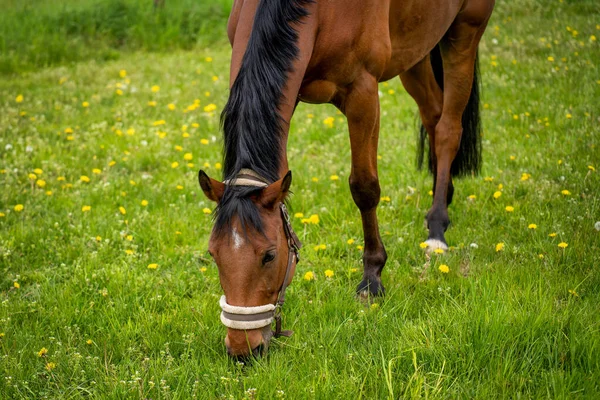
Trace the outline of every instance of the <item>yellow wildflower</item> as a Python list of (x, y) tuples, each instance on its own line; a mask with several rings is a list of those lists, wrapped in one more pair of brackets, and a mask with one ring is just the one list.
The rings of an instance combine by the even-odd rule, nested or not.
[(200, 143), (204, 145), (208, 145), (209, 144), (209, 140), (204, 138), (200, 140)]
[(193, 157), (192, 153), (185, 153), (183, 158), (185, 159), (183, 160), (189, 161), (193, 159)]
[(47, 355), (48, 351), (49, 350), (44, 347), (38, 352), (38, 356), (41, 357), (43, 357)]
[(21, 94), (20, 94), (16, 96), (15, 101), (17, 103), (22, 103), (24, 99), (23, 95)]
[(204, 112), (208, 112), (207, 113), (215, 111), (217, 108), (217, 106), (215, 104), (211, 103), (209, 104), (203, 108)]
[(29, 173), (28, 176), (29, 179), (32, 180), (32, 181), (37, 179), (37, 175), (32, 173)]
[(428, 244), (424, 242), (421, 242), (419, 245), (420, 248), (423, 249), (427, 248), (428, 246)]
[(167, 105), (168, 109), (172, 111), (176, 109), (176, 108), (175, 104), (171, 103)]
[(493, 195), (494, 198), (497, 199), (501, 197), (502, 196), (502, 192), (498, 191), (496, 191)]
[(203, 210), (202, 210), (204, 214), (210, 214), (212, 212), (210, 208), (203, 208)]
[(121, 69), (119, 72), (119, 75), (121, 78), (125, 78), (127, 74), (127, 71), (125, 69)]
[(557, 233), (553, 232), (548, 235), (548, 236), (552, 238), (556, 237), (557, 235)]
[(522, 181), (524, 181), (528, 180), (531, 176), (531, 174), (527, 173), (522, 173), (522, 175), (520, 179)]
[(36, 168), (32, 171), (34, 171), (34, 173), (38, 175), (38, 176), (42, 174), (43, 172), (43, 170), (39, 168)]
[(445, 273), (449, 273), (450, 270), (448, 266), (444, 264), (441, 264), (438, 269), (439, 269), (440, 272)]
[(158, 268), (158, 264), (154, 263), (152, 263), (148, 265), (147, 268), (150, 269), (156, 269)]
[(537, 229), (537, 225), (533, 223), (532, 223), (528, 225), (528, 229), (532, 229), (533, 230)]
[(80, 176), (80, 181), (85, 183), (89, 183), (90, 182), (90, 178), (87, 176), (84, 175)]
[(304, 274), (303, 279), (308, 281), (313, 280), (314, 280), (314, 273), (311, 271), (309, 271)]
[(380, 201), (391, 202), (391, 198), (388, 196), (384, 196), (380, 198)]
[(326, 245), (324, 244), (319, 244), (318, 246), (317, 244), (314, 248), (315, 251), (324, 250), (326, 249)]
[(206, 267), (202, 267), (201, 266), (200, 271), (204, 273), (205, 271), (206, 273), (207, 269)]
[(86, 339), (86, 344), (90, 345), (94, 342), (90, 339), (88, 339), (87, 341)]
[(176, 162), (172, 162), (171, 164), (171, 168), (177, 168), (179, 165), (179, 163), (175, 161)]
[(46, 186), (46, 182), (44, 180), (40, 179), (36, 181), (36, 185), (41, 188), (45, 187)]
[(444, 250), (440, 248), (436, 248), (435, 250), (434, 248), (434, 253), (437, 254), (444, 254)]
[(116, 95), (121, 96), (123, 95), (123, 90), (121, 89), (116, 89), (115, 92)]
[(45, 367), (46, 369), (46, 370), (50, 371), (56, 368), (56, 364), (54, 362), (50, 362), (48, 363), (47, 363)]
[(159, 126), (167, 124), (165, 120), (158, 120), (153, 122), (153, 126)]
[(85, 101), (83, 102), (82, 103), (82, 107), (87, 108), (89, 107), (89, 102)]
[(134, 250), (130, 249), (126, 249), (125, 252), (128, 255), (132, 255), (134, 254)]
[(123, 215), (127, 214), (126, 213), (126, 209), (122, 206), (119, 207), (119, 212)]
[(327, 127), (332, 128), (333, 128), (334, 124), (335, 118), (330, 116), (323, 120), (323, 122)]
[(512, 212), (514, 211), (514, 207), (512, 206), (506, 206), (505, 209), (507, 212)]
[(501, 243), (496, 244), (495, 248), (496, 252), (499, 252), (504, 250), (505, 244), (503, 242), (499, 242)]
[(19, 289), (20, 288), (20, 284), (17, 282), (15, 282), (14, 281), (13, 286), (15, 289)]
[(571, 192), (570, 191), (565, 189), (566, 190), (562, 190), (561, 193), (562, 194), (566, 196), (572, 195), (571, 194)]
[(330, 178), (330, 180), (334, 181), (339, 180), (339, 176), (334, 174), (335, 175), (331, 175)]
[(152, 107), (156, 107), (157, 103), (156, 101), (148, 101), (148, 106)]
[(145, 207), (150, 203), (146, 200), (142, 200), (141, 203), (142, 206)]
[(334, 271), (329, 269), (324, 272), (324, 273), (327, 278), (330, 278), (334, 276)]
[(182, 190), (183, 188), (183, 186), (181, 185), (177, 185), (176, 188), (178, 190)]
[(160, 87), (158, 85), (154, 85), (151, 87), (151, 91), (156, 93), (156, 92), (160, 91)]
[(566, 242), (562, 242), (558, 244), (558, 248), (559, 247), (563, 249), (569, 246), (568, 245)]
[(19, 212), (23, 211), (24, 207), (22, 204), (18, 204), (14, 206), (14, 210), (17, 212)]
[(216, 163), (215, 164), (215, 169), (220, 170), (222, 168), (222, 164), (218, 162)]
[(350, 245), (354, 244), (355, 242), (356, 241), (352, 238), (351, 238), (347, 240), (347, 244)]
[(211, 62), (213, 61), (213, 58), (209, 56), (205, 58), (205, 61), (210, 63)]
[(317, 214), (313, 214), (308, 218), (304, 218), (300, 221), (304, 224), (318, 224), (320, 221), (319, 217)]
[(91, 206), (87, 205), (83, 205), (85, 206), (82, 206), (82, 212), (87, 212), (91, 210)]

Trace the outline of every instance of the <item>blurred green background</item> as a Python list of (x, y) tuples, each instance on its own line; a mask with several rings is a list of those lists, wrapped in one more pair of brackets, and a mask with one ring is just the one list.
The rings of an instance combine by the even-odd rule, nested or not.
[(122, 51), (163, 51), (178, 48), (189, 49), (206, 46), (226, 39), (224, 32), (228, 14), (234, 0), (156, 0), (0, 0), (0, 74), (14, 74), (61, 63), (91, 59), (104, 60), (118, 59)]

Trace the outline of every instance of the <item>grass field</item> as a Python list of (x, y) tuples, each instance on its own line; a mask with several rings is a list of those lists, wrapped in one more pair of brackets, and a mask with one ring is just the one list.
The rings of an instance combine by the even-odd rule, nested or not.
[(268, 357), (243, 367), (226, 357), (218, 301), (221, 292), (216, 267), (206, 254), (213, 205), (203, 197), (196, 180), (199, 167), (220, 178), (221, 144), (218, 117), (227, 97), (229, 49), (225, 42), (165, 53), (119, 51), (118, 61), (96, 59), (48, 67), (0, 78), (0, 399), (41, 398), (263, 399), (278, 398), (600, 398), (600, 204), (600, 11), (596, 1), (499, 1), (480, 49), (483, 88), (484, 164), (481, 176), (458, 180), (447, 237), (452, 251), (427, 259), (419, 245), (427, 237), (422, 221), (431, 202), (431, 177), (415, 169), (417, 109), (397, 79), (380, 85), (382, 108), (380, 158), (382, 197), (378, 215), (389, 257), (383, 276), (388, 295), (367, 308), (353, 297), (361, 275), (361, 224), (347, 185), (350, 163), (346, 120), (330, 105), (300, 105), (293, 122), (288, 149), (293, 178), (292, 212), (319, 216), (319, 224), (304, 224), (296, 217), (293, 224), (305, 246), (284, 310), (284, 327), (296, 331), (293, 337), (273, 341)]

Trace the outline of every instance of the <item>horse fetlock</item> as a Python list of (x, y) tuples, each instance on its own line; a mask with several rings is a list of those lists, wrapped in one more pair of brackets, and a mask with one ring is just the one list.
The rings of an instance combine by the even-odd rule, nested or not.
[(363, 300), (366, 300), (371, 297), (382, 296), (385, 294), (385, 289), (379, 277), (365, 276), (358, 286), (356, 292), (359, 297)]

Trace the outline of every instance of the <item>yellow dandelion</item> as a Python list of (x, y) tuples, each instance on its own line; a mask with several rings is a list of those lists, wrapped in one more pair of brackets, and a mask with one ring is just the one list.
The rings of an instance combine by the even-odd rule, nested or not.
[(82, 206), (82, 212), (89, 212), (91, 210), (91, 206), (87, 205), (83, 205), (85, 206)]
[(142, 200), (141, 203), (142, 206), (145, 207), (150, 203), (146, 200)]
[(591, 165), (588, 165), (588, 169), (591, 171), (595, 171), (595, 167)]
[(99, 242), (103, 239), (102, 238), (101, 236), (96, 236), (96, 238), (95, 238), (97, 242)]
[(569, 246), (568, 245), (566, 242), (562, 242), (558, 244), (558, 248), (559, 247), (563, 249), (564, 249)]
[(298, 212), (294, 214), (294, 217), (297, 218), (304, 218), (304, 214), (300, 212)]
[(0, 217), (4, 217), (7, 215), (5, 213), (1, 212), (0, 213)]
[(334, 181), (339, 180), (339, 176), (334, 174), (335, 175), (331, 175), (330, 178), (330, 180)]
[(222, 168), (222, 164), (218, 162), (216, 163), (215, 164), (215, 169), (220, 170)]
[(126, 249), (125, 252), (128, 255), (133, 255), (135, 253), (134, 250), (130, 249)]
[(553, 232), (548, 235), (548, 236), (552, 238), (556, 237), (557, 235), (557, 233), (555, 232)]
[(201, 266), (200, 271), (204, 273), (205, 271), (206, 273), (207, 269), (206, 267), (202, 267)]
[(46, 186), (46, 182), (44, 180), (40, 179), (36, 181), (36, 185), (41, 188), (45, 187)]
[(13, 286), (15, 289), (19, 289), (20, 288), (20, 284), (17, 282), (15, 282), (14, 281)]
[(185, 153), (183, 158), (185, 159), (183, 160), (189, 161), (193, 159), (193, 157), (192, 153)]
[(334, 271), (329, 269), (324, 272), (324, 273), (326, 277), (326, 278), (330, 278), (334, 276)]
[(122, 89), (116, 89), (115, 92), (116, 95), (120, 96), (124, 95), (122, 94), (124, 93)]
[(357, 245), (356, 248), (357, 250), (361, 251), (365, 248), (361, 245)]
[(23, 95), (21, 94), (20, 94), (16, 96), (15, 101), (17, 103), (22, 103), (24, 99)]
[(200, 140), (200, 143), (204, 145), (208, 145), (209, 144), (209, 140), (204, 138)]
[(203, 208), (203, 210), (202, 210), (204, 214), (210, 214), (212, 212), (210, 208)]
[(313, 214), (308, 218), (304, 218), (300, 221), (304, 224), (319, 224), (320, 220), (318, 215), (317, 214)]
[(420, 248), (423, 249), (427, 248), (428, 246), (428, 244), (424, 242), (421, 242), (419, 245)]
[(80, 176), (80, 181), (85, 183), (89, 183), (90, 182), (90, 178), (87, 176), (84, 175)]
[(127, 74), (127, 71), (125, 69), (121, 69), (119, 72), (120, 79), (121, 78), (125, 78)]
[(28, 176), (29, 179), (33, 181), (37, 179), (37, 175), (33, 173), (29, 173)]
[(176, 162), (172, 162), (171, 164), (171, 168), (177, 168), (179, 165), (179, 163), (175, 161)]
[(176, 109), (176, 108), (175, 104), (171, 103), (167, 105), (168, 109), (172, 111)]
[(160, 91), (160, 86), (156, 85), (154, 85), (151, 87), (151, 91), (155, 93)]
[(495, 193), (494, 191), (493, 197), (496, 199), (500, 198), (502, 196), (502, 192), (498, 191), (496, 191)]
[(467, 198), (472, 201), (476, 199), (476, 195), (472, 194), (467, 197)]
[(167, 124), (165, 120), (158, 120), (153, 122), (153, 126), (159, 126)]
[(514, 211), (514, 207), (512, 206), (506, 206), (505, 209), (507, 212), (512, 212)]
[(213, 58), (209, 56), (205, 58), (205, 61), (209, 63), (213, 61)]
[(389, 202), (391, 202), (391, 200), (390, 196), (384, 196), (380, 198), (380, 201)]
[(44, 347), (42, 347), (42, 349), (37, 353), (39, 357), (43, 357), (47, 355), (48, 351), (49, 350)]
[(87, 339), (89, 340), (86, 340), (86, 344), (90, 345), (94, 343), (93, 342), (91, 339)]
[(154, 263), (152, 263), (148, 265), (147, 268), (150, 269), (156, 269), (158, 268), (158, 264)]
[(565, 189), (566, 190), (562, 190), (561, 193), (562, 195), (569, 196), (571, 195), (571, 192), (570, 191)]
[(204, 112), (208, 112), (207, 113), (215, 111), (217, 108), (216, 104), (210, 103), (203, 108)]
[(354, 244), (355, 242), (356, 241), (352, 238), (351, 238), (347, 240), (347, 244), (350, 245)]
[(373, 303), (370, 305), (370, 309), (373, 310), (375, 310), (379, 308), (379, 304), (377, 303)]
[(495, 248), (496, 252), (499, 252), (504, 250), (505, 244), (503, 242), (499, 242), (501, 243), (496, 244)]
[(334, 124), (335, 118), (330, 116), (323, 120), (324, 125), (325, 125), (330, 128), (333, 128)]
[(56, 363), (52, 362), (50, 362), (46, 364), (46, 367), (45, 365), (46, 370), (51, 371), (56, 368)]
[(39, 176), (43, 173), (43, 170), (39, 168), (36, 168), (32, 171)]
[(127, 214), (126, 213), (126, 209), (122, 206), (119, 207), (119, 212), (123, 215)]
[(522, 175), (520, 179), (521, 181), (525, 181), (529, 179), (530, 179), (531, 175), (532, 174), (526, 173), (522, 173)]
[(435, 250), (434, 248), (434, 253), (437, 254), (444, 254), (444, 250), (440, 248), (436, 248)]
[(147, 105), (151, 107), (156, 107), (157, 103), (156, 101), (148, 101)]
[(324, 244), (321, 244), (314, 246), (314, 250), (317, 251), (324, 250), (326, 249), (326, 245)]
[(439, 269), (440, 272), (445, 273), (449, 273), (450, 270), (448, 266), (444, 264), (441, 264), (438, 269)]
[(14, 211), (19, 212), (23, 211), (24, 207), (22, 204), (18, 204), (14, 206)]
[(311, 271), (309, 271), (305, 273), (303, 277), (304, 280), (309, 281), (314, 280), (315, 277), (313, 272)]
[(88, 108), (90, 104), (89, 103), (88, 101), (84, 101), (83, 103), (82, 101), (82, 107), (84, 108)]
[(537, 229), (537, 225), (533, 223), (532, 223), (528, 225), (528, 229), (532, 229), (533, 230)]
[(183, 190), (184, 187), (181, 185), (177, 185), (176, 188), (178, 190)]
[(183, 147), (179, 145), (176, 145), (174, 148), (175, 150), (180, 152), (183, 151)]

